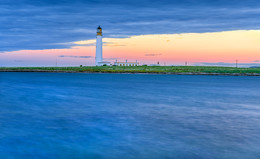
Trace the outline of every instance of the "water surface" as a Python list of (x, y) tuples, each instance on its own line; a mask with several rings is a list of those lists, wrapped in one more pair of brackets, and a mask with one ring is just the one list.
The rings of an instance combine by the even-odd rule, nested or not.
[(83, 158), (120, 159), (158, 159), (168, 158), (175, 159), (260, 159), (260, 77), (232, 76), (205, 76), (171, 75), (111, 74), (57, 73), (0, 73), (0, 159), (52, 158), (63, 159)]

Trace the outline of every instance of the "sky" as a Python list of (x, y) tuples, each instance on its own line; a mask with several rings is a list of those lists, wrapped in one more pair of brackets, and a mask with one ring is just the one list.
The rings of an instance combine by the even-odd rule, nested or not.
[(100, 24), (103, 29), (103, 37), (104, 45), (103, 50), (104, 60), (112, 62), (116, 60), (121, 61), (127, 60), (132, 61), (138, 60), (142, 64), (153, 64), (159, 61), (161, 65), (182, 65), (186, 62), (190, 65), (208, 65), (233, 66), (237, 59), (242, 67), (256, 66), (260, 65), (260, 0), (254, 0), (179, 0), (133, 0), (129, 1), (107, 0), (16, 0), (0, 0), (0, 66), (67, 66), (94, 65), (96, 29)]

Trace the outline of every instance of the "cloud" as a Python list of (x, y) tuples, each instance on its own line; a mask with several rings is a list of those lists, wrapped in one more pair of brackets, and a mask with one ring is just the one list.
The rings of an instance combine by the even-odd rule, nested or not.
[(207, 0), (166, 0), (162, 1), (154, 0), (140, 0), (122, 1), (116, 0), (112, 1), (108, 0), (91, 0), (93, 1), (79, 0), (74, 1), (66, 0), (58, 0), (54, 1), (48, 0), (39, 0), (35, 1), (27, 0), (20, 0), (12, 1), (10, 0), (0, 1), (0, 8), (1, 12), (0, 21), (0, 42), (0, 52), (23, 50), (58, 49), (63, 48), (69, 48), (74, 45), (70, 42), (94, 39), (96, 35), (95, 31), (97, 26), (101, 25), (103, 28), (104, 37), (110, 38), (117, 37), (117, 38), (135, 35), (160, 34), (167, 34), (195, 32), (199, 33), (206, 32), (214, 32), (232, 30), (253, 30), (260, 29), (260, 0), (254, 0), (241, 1), (235, 0), (217, 0), (213, 1)]
[(256, 63), (260, 62), (260, 60), (254, 60), (256, 61), (251, 61)]
[(154, 53), (150, 53), (152, 54), (145, 54), (145, 56), (159, 56), (163, 54), (160, 53), (156, 53), (158, 54)]
[(65, 55), (61, 55), (57, 57), (62, 57), (62, 58), (66, 57), (75, 58), (93, 58), (93, 56), (77, 56)]
[(102, 58), (105, 60), (118, 60), (122, 58), (120, 58)]
[(14, 60), (14, 62), (24, 62), (24, 60)]

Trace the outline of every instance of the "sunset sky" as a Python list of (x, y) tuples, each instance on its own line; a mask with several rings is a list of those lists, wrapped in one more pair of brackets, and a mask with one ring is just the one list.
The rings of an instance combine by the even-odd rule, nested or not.
[(186, 62), (190, 65), (201, 65), (234, 66), (235, 61), (238, 60), (241, 67), (260, 66), (260, 1), (256, 0), (249, 0), (245, 1), (239, 0), (215, 0), (214, 2), (210, 0), (166, 0), (162, 1), (148, 0), (115, 1), (103, 0), (93, 0), (89, 1), (77, 0), (74, 1), (64, 0), (51, 1), (45, 0), (32, 1), (28, 0), (18, 0), (16, 1), (6, 0), (0, 2), (0, 67), (7, 66), (55, 66), (57, 61), (57, 66), (67, 66), (94, 65), (96, 29), (99, 24), (103, 29), (103, 56), (106, 61), (114, 62), (117, 58), (118, 61), (133, 61), (137, 60), (142, 64), (153, 64), (159, 61), (161, 65), (182, 65)]

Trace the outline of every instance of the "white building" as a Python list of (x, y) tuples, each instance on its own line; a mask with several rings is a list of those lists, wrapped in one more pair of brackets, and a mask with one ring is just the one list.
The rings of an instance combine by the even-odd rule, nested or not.
[(97, 66), (110, 65), (110, 62), (103, 61), (103, 57), (102, 46), (102, 28), (100, 26), (97, 28), (96, 43), (96, 50), (95, 65)]
[(136, 62), (128, 62), (127, 60), (124, 62), (117, 62), (117, 59), (115, 63), (114, 61), (114, 65), (119, 66), (139, 66), (139, 61), (138, 63), (136, 59)]
[[(98, 66), (111, 65), (110, 62), (104, 61), (103, 60), (102, 43), (102, 28), (100, 26), (97, 28), (96, 43), (96, 50), (95, 65)], [(115, 63), (114, 61), (114, 65), (119, 66), (139, 66), (139, 62), (135, 61), (137, 62), (128, 62), (127, 60), (124, 62), (117, 62), (117, 59)]]

